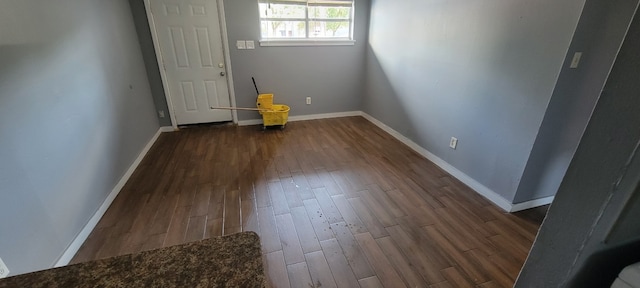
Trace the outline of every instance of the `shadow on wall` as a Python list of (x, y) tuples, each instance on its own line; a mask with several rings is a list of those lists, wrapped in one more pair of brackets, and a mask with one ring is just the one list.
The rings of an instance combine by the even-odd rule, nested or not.
[[(622, 1), (587, 1), (585, 5), (565, 60), (565, 66), (559, 77), (532, 150), (514, 200), (516, 203), (555, 195), (577, 148), (613, 63), (617, 54), (638, 1), (634, 0), (624, 0)], [(577, 69), (567, 67), (576, 51), (584, 52)]]
[(638, 262), (638, 254), (630, 251), (640, 251), (640, 240), (635, 241), (598, 252), (588, 257), (585, 261), (585, 265), (581, 268), (567, 285), (569, 287), (609, 287), (616, 278), (621, 270), (625, 267), (634, 263)]
[(145, 66), (156, 111), (164, 111), (164, 117), (157, 116), (161, 126), (170, 126), (172, 125), (169, 113), (171, 113), (168, 107), (158, 64), (149, 24), (143, 0), (129, 0), (129, 4), (131, 8), (139, 43), (141, 48)]
[(364, 95), (364, 111), (404, 135), (410, 138), (415, 135), (415, 128), (406, 107), (406, 103), (399, 96), (397, 87), (393, 85), (370, 44), (367, 45), (365, 69), (366, 73)]

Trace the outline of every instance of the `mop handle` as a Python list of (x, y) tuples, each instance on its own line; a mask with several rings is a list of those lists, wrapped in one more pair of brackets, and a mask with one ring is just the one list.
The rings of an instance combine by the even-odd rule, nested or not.
[(235, 110), (241, 110), (258, 111), (268, 111), (271, 109), (257, 108), (252, 108), (234, 107), (211, 107), (211, 109), (218, 109)]
[(257, 95), (258, 95), (260, 94), (257, 87), (254, 77), (252, 77), (252, 79)]

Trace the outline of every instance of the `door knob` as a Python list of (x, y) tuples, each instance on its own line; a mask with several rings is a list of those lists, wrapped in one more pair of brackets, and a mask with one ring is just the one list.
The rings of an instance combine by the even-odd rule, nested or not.
[(227, 74), (224, 72), (225, 71), (221, 72), (220, 73), (221, 76), (225, 76)]

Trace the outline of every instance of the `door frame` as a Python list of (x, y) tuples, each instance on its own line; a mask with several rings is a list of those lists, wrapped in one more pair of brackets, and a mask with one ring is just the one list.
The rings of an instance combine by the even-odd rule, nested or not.
[[(153, 42), (156, 58), (160, 73), (165, 97), (169, 111), (171, 123), (174, 130), (178, 130), (177, 122), (171, 97), (167, 79), (166, 70), (164, 69), (163, 60), (154, 19), (151, 10), (151, 0), (144, 0), (144, 4)], [(224, 6), (224, 0), (206, 0), (209, 1), (215, 1), (218, 9), (218, 16), (222, 41), (222, 48), (224, 57), (230, 103), (232, 107), (236, 107), (236, 101), (235, 92), (233, 84), (233, 75), (232, 71), (229, 44)], [(232, 120), (234, 124), (238, 123), (237, 110), (232, 110)]]

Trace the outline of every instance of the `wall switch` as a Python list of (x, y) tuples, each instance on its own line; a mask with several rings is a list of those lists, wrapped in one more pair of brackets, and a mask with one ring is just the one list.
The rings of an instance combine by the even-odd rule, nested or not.
[(571, 69), (574, 69), (578, 67), (582, 54), (582, 52), (575, 52), (572, 60), (570, 66)]
[(454, 137), (451, 137), (449, 145), (450, 148), (455, 149), (456, 149), (457, 145), (458, 139)]
[(311, 104), (311, 97), (306, 97), (306, 104), (309, 105)]
[(247, 40), (246, 43), (246, 49), (255, 49), (255, 42), (251, 40)]
[(0, 278), (5, 278), (9, 273), (10, 272), (8, 268), (2, 260), (0, 257)]
[(246, 49), (246, 41), (242, 40), (238, 40), (236, 44), (237, 49), (241, 50)]
[(159, 110), (158, 113), (158, 114), (160, 118), (164, 118), (165, 116), (165, 114), (163, 110)]

